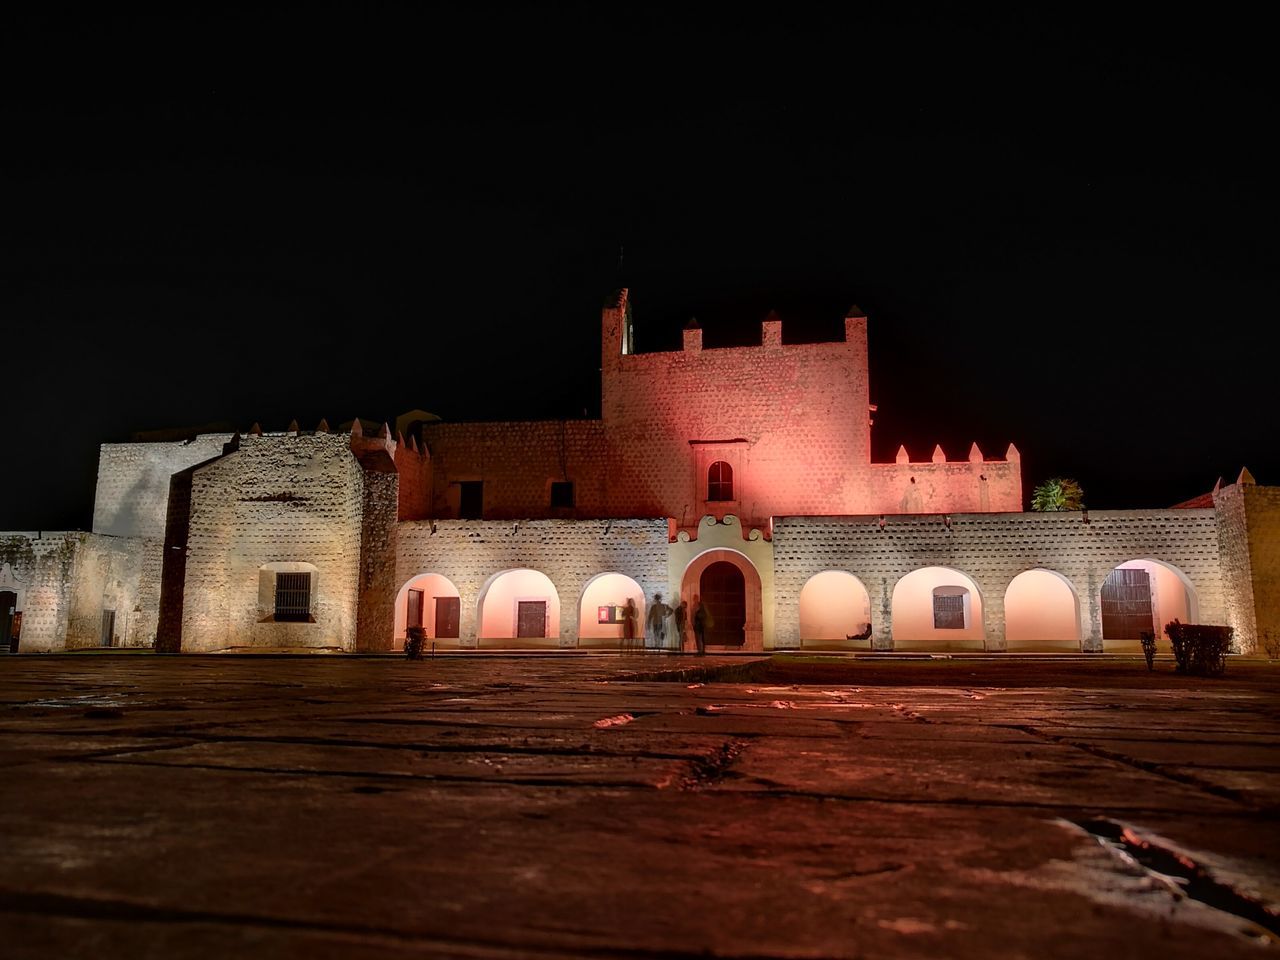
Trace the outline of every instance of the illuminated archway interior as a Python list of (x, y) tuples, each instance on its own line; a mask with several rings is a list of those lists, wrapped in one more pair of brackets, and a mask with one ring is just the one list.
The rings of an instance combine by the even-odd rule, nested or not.
[[(529, 569), (518, 569), (505, 572), (493, 578), (480, 597), (478, 615), (478, 637), (483, 638), (532, 640), (558, 638), (560, 631), (560, 600), (552, 582), (544, 573)], [(542, 625), (540, 633), (536, 627), (540, 619)]]
[[(1132, 652), (1140, 650), (1140, 629), (1151, 629), (1157, 634), (1157, 649), (1164, 653), (1171, 652), (1171, 644), (1164, 632), (1164, 626), (1175, 618), (1185, 623), (1194, 621), (1197, 614), (1197, 599), (1193, 590), (1183, 576), (1172, 565), (1149, 559), (1137, 559), (1119, 565), (1113, 569), (1102, 589), (1100, 600), (1104, 649), (1109, 652)], [(1149, 612), (1144, 611), (1142, 602), (1144, 594), (1149, 594)]]
[(800, 592), (799, 601), (800, 636), (802, 640), (826, 640), (845, 641), (848, 637), (860, 635), (870, 621), (870, 602), (868, 594), (861, 582), (851, 574), (833, 570), (819, 573), (809, 579)]
[[(731, 549), (714, 548), (697, 555), (687, 566), (681, 581), (680, 600), (686, 602), (690, 619), (694, 616), (701, 603), (706, 600), (716, 622), (706, 633), (708, 646), (727, 645), (738, 649), (763, 650), (763, 628), (762, 583), (759, 572), (747, 557)], [(723, 588), (737, 586), (713, 572), (715, 595), (704, 599), (706, 573), (714, 566), (721, 563), (732, 565), (742, 576), (741, 584), (742, 596), (730, 597)], [(685, 643), (692, 643), (691, 627)], [(724, 567), (718, 567), (717, 571), (725, 573)]]
[(941, 650), (982, 650), (984, 636), (982, 602), (976, 584), (966, 575), (958, 571), (941, 567), (928, 567), (913, 571), (898, 581), (894, 588), (892, 602), (892, 635), (895, 648)]
[(1005, 594), (1005, 629), (1006, 645), (1008, 650), (1078, 652), (1080, 648), (1080, 617), (1077, 597), (1068, 581), (1058, 573), (1045, 569), (1033, 569), (1021, 573), (1010, 582)]
[(458, 622), (459, 592), (449, 579), (438, 574), (428, 573), (413, 578), (403, 585), (397, 597), (395, 609), (395, 638), (402, 646), (406, 635), (406, 630), (410, 620), (423, 627), (429, 639), (450, 639), (458, 637)]
[(645, 596), (638, 582), (620, 573), (605, 573), (593, 578), (584, 589), (580, 609), (578, 634), (580, 639), (607, 639), (616, 641), (623, 637), (624, 626), (622, 614), (628, 599), (633, 600), (635, 611), (635, 637), (643, 636), (644, 626)]

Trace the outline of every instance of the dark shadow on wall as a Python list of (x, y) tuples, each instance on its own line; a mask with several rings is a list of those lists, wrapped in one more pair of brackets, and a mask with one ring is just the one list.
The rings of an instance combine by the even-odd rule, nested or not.
[(193, 478), (195, 472), (238, 448), (238, 437), (224, 446), (223, 454), (177, 472), (170, 478), (163, 551), (159, 617), (155, 642), (155, 651), (163, 653), (180, 653), (181, 649), (186, 564), (190, 522)]

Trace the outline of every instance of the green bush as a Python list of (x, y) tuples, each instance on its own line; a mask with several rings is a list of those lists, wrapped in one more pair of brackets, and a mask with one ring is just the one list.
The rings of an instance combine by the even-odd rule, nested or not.
[(1231, 646), (1234, 630), (1229, 626), (1194, 624), (1182, 624), (1176, 618), (1165, 626), (1165, 633), (1171, 639), (1177, 672), (1190, 675), (1209, 676), (1221, 676), (1225, 670), (1225, 656)]

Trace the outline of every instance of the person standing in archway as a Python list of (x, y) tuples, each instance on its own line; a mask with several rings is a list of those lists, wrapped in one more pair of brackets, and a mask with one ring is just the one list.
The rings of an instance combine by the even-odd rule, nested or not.
[(673, 616), (675, 628), (675, 640), (674, 649), (678, 652), (682, 652), (688, 619), (687, 615), (688, 605), (686, 601), (682, 600), (674, 609)]
[(693, 617), (693, 624), (697, 651), (697, 655), (701, 656), (705, 655), (706, 639), (706, 631), (714, 626), (714, 619), (706, 604), (702, 602), (699, 595), (694, 595), (694, 601), (697, 607)]
[(648, 631), (653, 640), (652, 646), (659, 648), (665, 646), (665, 622), (672, 609), (662, 601), (662, 593), (655, 593), (653, 602), (650, 606), (646, 617)]
[(623, 608), (623, 648), (627, 650), (632, 648), (636, 635), (638, 615), (637, 607), (634, 598), (628, 597)]

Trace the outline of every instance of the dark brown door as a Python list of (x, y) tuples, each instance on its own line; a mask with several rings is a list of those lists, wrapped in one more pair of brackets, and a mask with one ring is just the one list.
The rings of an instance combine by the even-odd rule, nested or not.
[(102, 647), (109, 647), (113, 646), (114, 640), (114, 634), (115, 610), (104, 610), (102, 616), (102, 630), (100, 643)]
[(419, 627), (423, 626), (424, 591), (409, 589), (408, 598), (406, 627)]
[(546, 601), (518, 601), (517, 632), (517, 638), (544, 638), (546, 634)]
[(0, 650), (7, 650), (15, 653), (17, 646), (13, 620), (16, 612), (16, 603), (17, 597), (15, 592), (5, 591), (0, 593)]
[(435, 597), (435, 638), (459, 638), (460, 611), (460, 598), (455, 596), (447, 596), (443, 597)]
[(1114, 569), (1108, 576), (1101, 590), (1101, 606), (1103, 639), (1139, 639), (1142, 632), (1155, 630), (1151, 600), (1151, 592), (1148, 571), (1141, 569)]
[(718, 645), (741, 646), (745, 641), (746, 601), (745, 580), (743, 574), (734, 564), (726, 561), (718, 561), (707, 567), (700, 579), (701, 600), (707, 607), (713, 618), (713, 625), (706, 631), (706, 643)]

